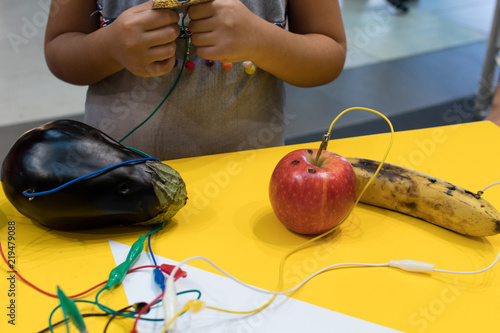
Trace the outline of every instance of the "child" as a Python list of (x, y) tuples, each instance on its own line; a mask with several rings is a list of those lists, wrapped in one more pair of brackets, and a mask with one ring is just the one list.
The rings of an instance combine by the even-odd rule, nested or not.
[[(85, 122), (102, 130), (125, 145), (139, 149), (162, 160), (274, 146), (283, 144), (284, 113), (284, 82), (303, 87), (317, 86), (334, 80), (342, 71), (346, 52), (345, 35), (338, 1), (327, 0), (214, 0), (188, 7), (187, 17), (169, 9), (153, 9), (152, 0), (72, 0), (52, 0), (46, 32), (45, 49), (46, 61), (54, 75), (69, 83), (89, 86), (85, 108)], [(156, 110), (155, 114), (143, 123)]]

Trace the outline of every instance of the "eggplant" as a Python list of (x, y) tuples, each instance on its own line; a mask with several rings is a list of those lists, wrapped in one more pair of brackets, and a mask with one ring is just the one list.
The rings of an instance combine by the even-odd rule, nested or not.
[[(63, 119), (50, 122), (26, 132), (14, 143), (2, 164), (1, 179), (6, 197), (21, 214), (38, 223), (49, 228), (63, 230), (76, 230), (119, 225), (156, 224), (169, 220), (186, 204), (187, 196), (185, 182), (176, 170), (156, 159), (146, 158), (144, 153), (124, 146), (101, 131), (81, 122)], [(120, 163), (124, 164), (99, 173), (95, 172)]]

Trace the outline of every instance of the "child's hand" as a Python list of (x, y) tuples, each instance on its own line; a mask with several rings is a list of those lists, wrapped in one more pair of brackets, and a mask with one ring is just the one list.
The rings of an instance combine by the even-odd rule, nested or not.
[(180, 34), (180, 30), (178, 25), (179, 15), (174, 11), (166, 9), (153, 10), (151, 1), (139, 5), (131, 8), (125, 11), (111, 24), (103, 29), (109, 29), (110, 39), (109, 51), (115, 60), (135, 75), (143, 77), (159, 76), (167, 73), (171, 71), (175, 63), (175, 41)]
[(204, 59), (214, 60), (222, 62), (239, 62), (253, 59), (252, 58), (251, 52), (255, 51), (254, 44), (257, 38), (262, 38), (257, 31), (261, 19), (250, 11), (245, 5), (238, 0), (215, 0), (206, 3), (189, 7), (188, 12), (190, 19), (189, 28), (192, 33), (192, 42), (197, 48), (197, 54)]

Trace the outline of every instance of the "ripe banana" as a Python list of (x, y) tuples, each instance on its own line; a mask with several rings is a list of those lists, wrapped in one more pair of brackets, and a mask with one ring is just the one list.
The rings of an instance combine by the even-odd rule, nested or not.
[[(490, 236), (500, 233), (500, 213), (488, 202), (474, 193), (457, 186), (431, 176), (406, 168), (390, 164), (384, 163), (379, 173), (361, 197), (360, 202), (403, 213), (412, 216), (465, 235), (474, 236)], [(357, 196), (373, 175), (380, 163), (374, 160), (355, 158), (347, 158), (353, 167), (356, 175), (357, 183)]]

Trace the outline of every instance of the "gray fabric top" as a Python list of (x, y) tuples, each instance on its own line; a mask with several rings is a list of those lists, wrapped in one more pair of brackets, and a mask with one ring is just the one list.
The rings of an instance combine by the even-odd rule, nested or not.
[[(225, 71), (217, 61), (212, 68), (205, 65), (205, 60), (196, 55), (196, 48), (192, 45), (189, 58), (196, 66), (193, 71), (184, 70), (177, 85), (163, 105), (147, 122), (121, 143), (136, 148), (163, 160), (234, 151), (274, 146), (283, 144), (283, 117), (284, 91), (283, 82), (266, 72), (259, 69), (252, 75), (245, 73), (242, 63), (234, 63), (231, 71)], [(161, 77), (149, 78), (141, 78), (123, 70), (89, 87), (85, 110), (85, 122), (105, 132), (116, 140), (120, 140), (130, 131), (146, 119), (156, 108), (172, 88), (182, 66), (185, 46), (185, 38), (178, 38), (176, 59), (180, 62), (171, 72)], [(287, 0), (241, 0), (245, 5), (255, 13), (269, 21), (278, 24), (284, 24), (285, 20)], [(140, 0), (119, 1), (113, 0), (99, 0), (103, 22), (111, 22), (123, 11), (144, 1)]]

